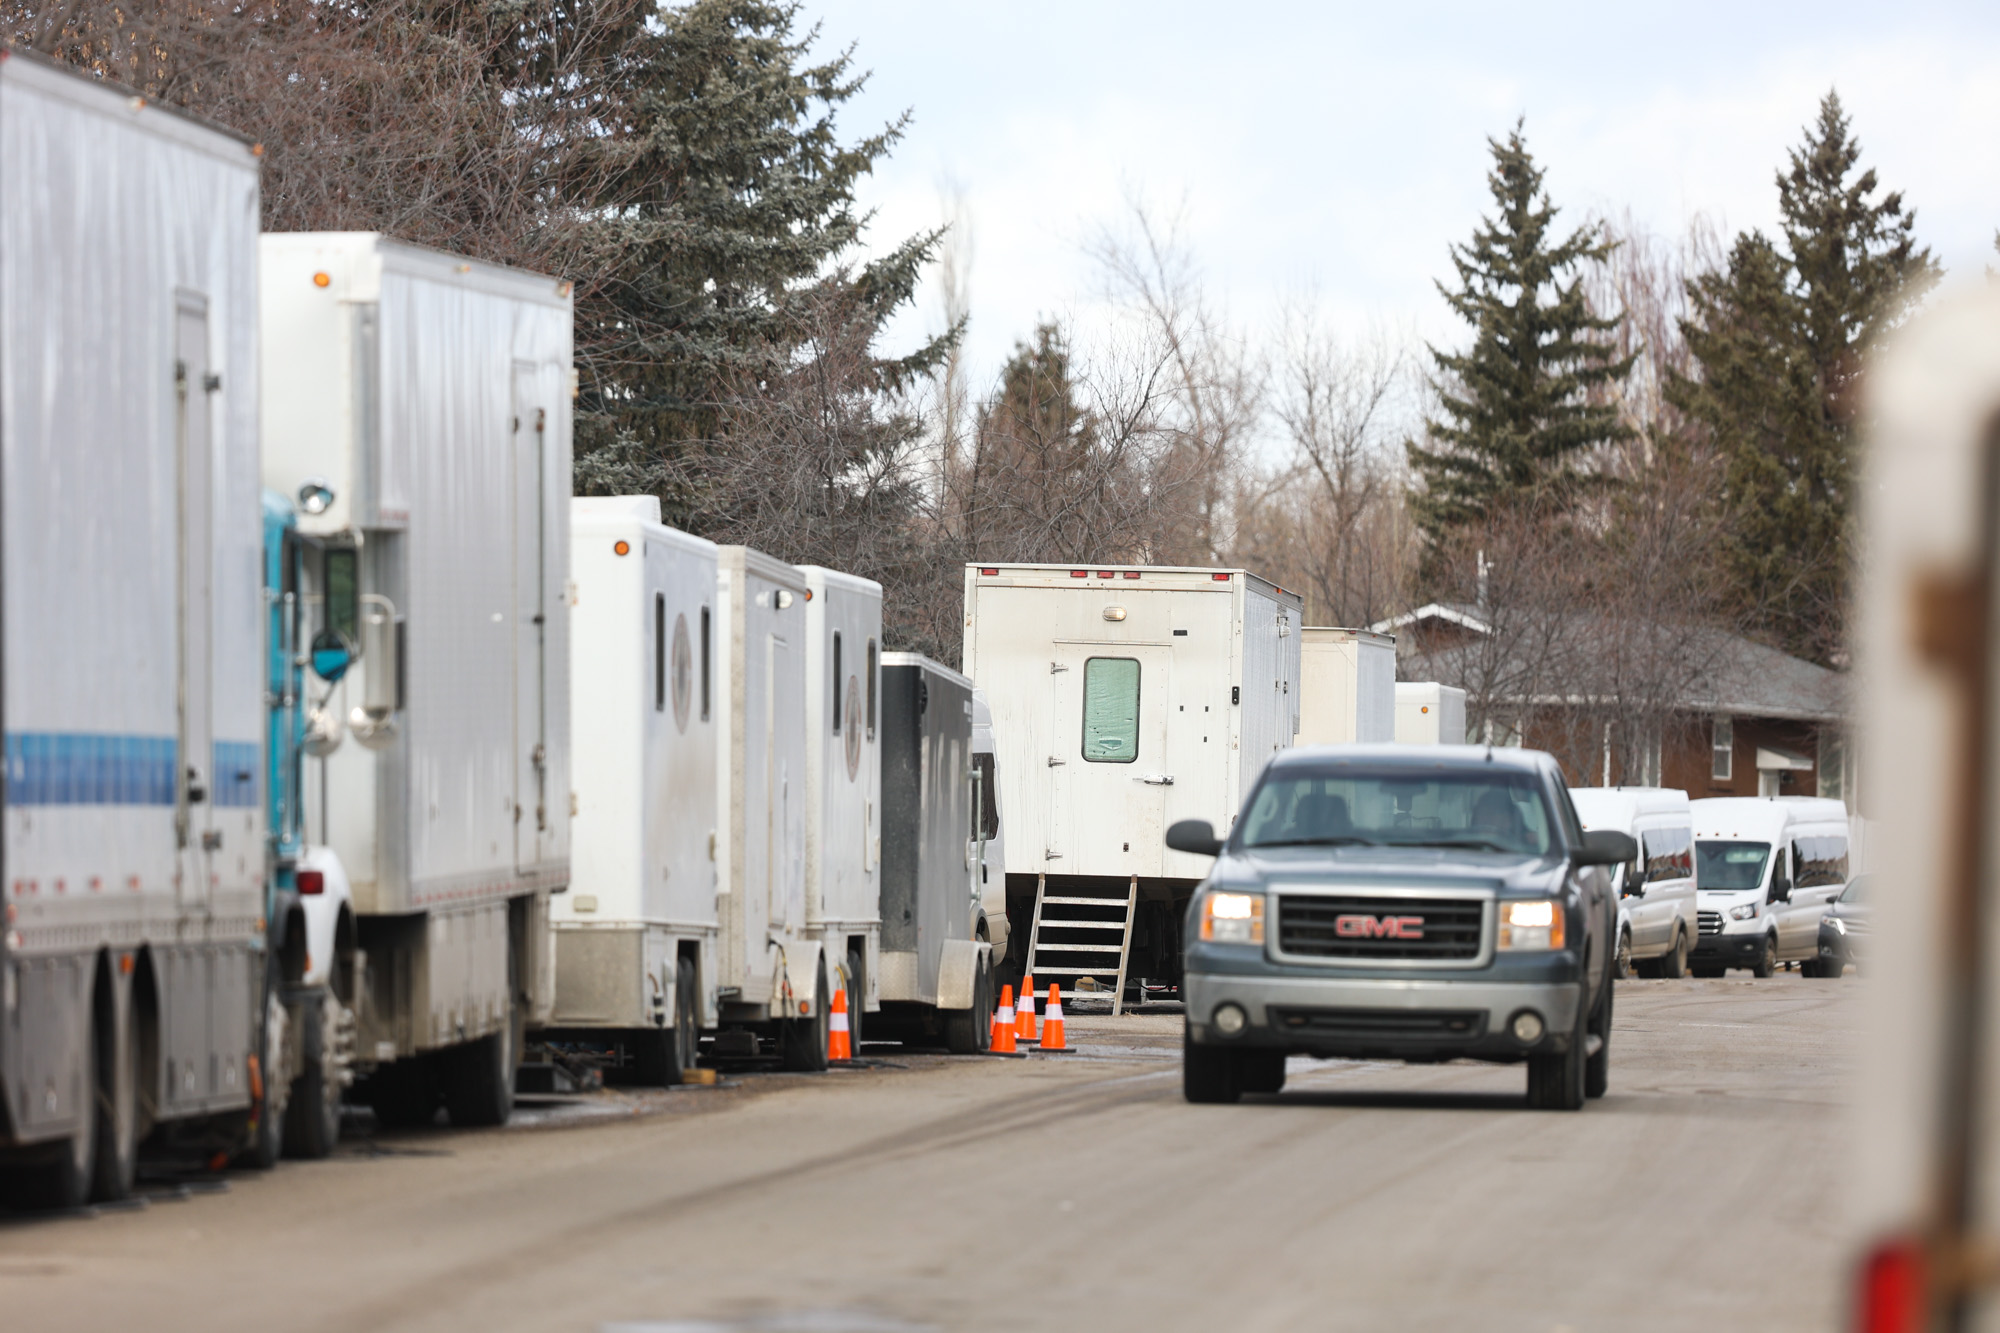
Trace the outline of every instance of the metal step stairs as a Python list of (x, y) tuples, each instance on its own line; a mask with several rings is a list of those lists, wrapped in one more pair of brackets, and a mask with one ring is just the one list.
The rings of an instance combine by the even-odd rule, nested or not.
[[(1106, 892), (1096, 892), (1093, 885), (1066, 885), (1060, 894), (1049, 894), (1046, 875), (1039, 876), (1028, 952), (1028, 973), (1039, 981), (1054, 977), (1068, 988), (1077, 978), (1112, 979), (1112, 1014), (1122, 1014), (1127, 966), (1136, 912), (1137, 879), (1134, 875), (1122, 893), (1106, 885)], [(1093, 992), (1070, 992), (1075, 998), (1096, 998)]]

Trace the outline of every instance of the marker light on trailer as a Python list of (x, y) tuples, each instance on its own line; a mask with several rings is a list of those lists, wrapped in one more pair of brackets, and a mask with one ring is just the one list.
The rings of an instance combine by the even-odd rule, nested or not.
[(993, 577), (997, 576), (999, 572), (997, 567), (983, 567), (979, 569), (980, 576)]
[(312, 275), (312, 281), (315, 286), (323, 289), (328, 287), (331, 281), (330, 274), (324, 271), (316, 272)]
[(615, 555), (622, 557), (630, 553), (630, 543), (622, 539), (615, 542), (613, 547)]
[(1231, 575), (1225, 572), (1221, 573), (1215, 573), (1211, 575), (1213, 581), (1229, 581)]
[(1115, 571), (1099, 571), (1098, 577), (1108, 579), (1115, 577)]
[(1122, 576), (1124, 579), (1138, 579), (1141, 574), (1137, 571), (1125, 571)]
[(1088, 578), (1089, 570), (1072, 570), (1069, 577), (1076, 578)]

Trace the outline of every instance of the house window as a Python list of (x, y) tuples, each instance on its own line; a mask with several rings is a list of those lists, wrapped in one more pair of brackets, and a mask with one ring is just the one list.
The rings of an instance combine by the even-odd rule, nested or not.
[(1713, 719), (1712, 744), (1712, 778), (1717, 781), (1730, 781), (1733, 775), (1733, 720), (1726, 716), (1719, 716)]
[(1836, 732), (1829, 729), (1821, 732), (1819, 738), (1817, 768), (1817, 790), (1821, 797), (1844, 800), (1846, 796), (1845, 781), (1846, 756), (1843, 738)]

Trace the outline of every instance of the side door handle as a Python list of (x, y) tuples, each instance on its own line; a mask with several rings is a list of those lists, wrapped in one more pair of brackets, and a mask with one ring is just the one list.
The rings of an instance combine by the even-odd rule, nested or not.
[(1135, 780), (1151, 785), (1168, 786), (1174, 785), (1175, 779), (1173, 775), (1167, 774), (1148, 774), (1136, 776)]

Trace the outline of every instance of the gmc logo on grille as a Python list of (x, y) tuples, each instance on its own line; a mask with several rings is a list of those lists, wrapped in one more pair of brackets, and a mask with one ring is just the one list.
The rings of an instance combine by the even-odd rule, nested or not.
[(1416, 940), (1423, 939), (1424, 918), (1420, 916), (1376, 916), (1364, 914), (1344, 914), (1336, 917), (1334, 924), (1336, 936), (1361, 939), (1378, 938)]

